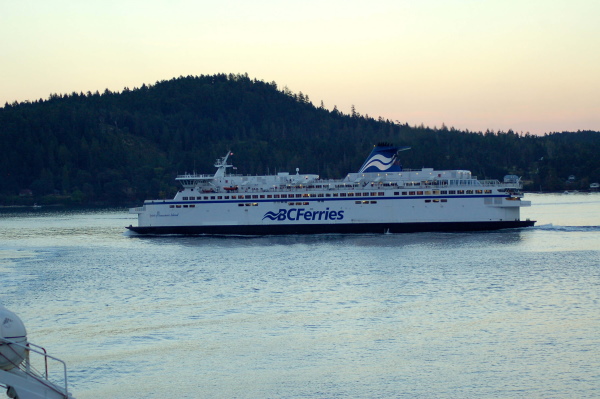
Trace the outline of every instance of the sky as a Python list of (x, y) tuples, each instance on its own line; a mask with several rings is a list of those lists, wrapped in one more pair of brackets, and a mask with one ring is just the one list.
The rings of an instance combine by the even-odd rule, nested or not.
[(600, 130), (600, 0), (167, 0), (18, 0), (0, 0), (0, 107), (7, 103), (46, 99), (53, 93), (120, 91), (181, 76), (241, 73), (308, 96), (315, 105), (350, 113), (352, 105), (362, 115), (416, 125), (474, 131), (509, 131), (538, 134), (561, 131)]

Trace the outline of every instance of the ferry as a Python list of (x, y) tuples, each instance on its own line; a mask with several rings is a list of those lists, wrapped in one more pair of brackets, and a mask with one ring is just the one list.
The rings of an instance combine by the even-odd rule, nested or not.
[(233, 235), (322, 234), (353, 233), (397, 233), (443, 231), (480, 231), (534, 226), (535, 221), (520, 219), (520, 208), (532, 205), (523, 199), (522, 184), (518, 176), (508, 175), (502, 180), (480, 180), (467, 170), (403, 169), (399, 161), (399, 152), (410, 148), (381, 143), (376, 145), (358, 172), (349, 173), (344, 179), (321, 179), (319, 175), (283, 172), (272, 175), (248, 176), (231, 173), (230, 152), (215, 161), (216, 172), (212, 174), (186, 174), (175, 177), (182, 187), (173, 199), (146, 200), (141, 207), (130, 208), (129, 213), (138, 215), (138, 225), (126, 227), (137, 234)]

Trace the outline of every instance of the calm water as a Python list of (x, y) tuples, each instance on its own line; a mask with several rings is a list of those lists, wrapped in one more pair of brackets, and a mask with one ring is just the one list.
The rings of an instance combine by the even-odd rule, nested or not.
[(0, 302), (19, 315), (26, 324), (30, 341), (40, 344), (68, 363), (70, 387), (76, 398), (438, 398), (600, 398), (600, 194), (532, 195), (533, 207), (522, 211), (524, 216), (539, 221), (536, 228), (480, 233), (429, 233), (397, 235), (259, 237), (255, 238), (159, 237), (128, 237), (123, 228), (136, 220), (124, 210), (88, 212), (0, 212)]

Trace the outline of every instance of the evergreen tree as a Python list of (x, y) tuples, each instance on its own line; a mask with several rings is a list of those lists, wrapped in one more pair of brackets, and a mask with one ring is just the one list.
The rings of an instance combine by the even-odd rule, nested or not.
[(401, 153), (403, 166), (468, 169), (480, 177), (501, 179), (506, 173), (522, 175), (530, 189), (563, 190), (570, 174), (577, 178), (567, 186), (571, 189), (586, 189), (591, 182), (600, 182), (600, 132), (551, 133), (541, 137), (513, 132), (463, 132), (442, 124), (441, 128), (411, 127), (407, 124), (361, 116), (352, 105), (350, 116), (341, 113), (336, 106), (329, 112), (322, 103), (316, 108), (302, 92), (295, 94), (286, 87), (279, 91), (276, 83), (249, 79), (248, 75), (219, 74), (182, 77), (132, 89), (126, 88), (119, 93), (108, 90), (66, 95), (52, 94), (45, 100), (6, 104), (0, 111), (0, 206), (22, 201), (17, 195), (23, 190), (31, 189), (36, 197), (28, 200), (68, 201), (76, 203), (135, 204), (147, 198), (173, 195), (178, 188), (173, 180), (177, 173), (188, 171), (213, 172), (213, 160), (229, 150), (236, 152), (233, 160), (242, 172), (251, 174), (280, 171), (319, 173), (326, 178), (338, 178), (358, 169), (374, 143), (382, 141), (411, 146), (412, 150)]

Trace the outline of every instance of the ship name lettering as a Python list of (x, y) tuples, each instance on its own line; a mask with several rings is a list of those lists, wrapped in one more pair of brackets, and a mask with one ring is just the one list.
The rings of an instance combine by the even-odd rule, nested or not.
[(279, 209), (278, 213), (271, 212), (267, 212), (263, 218), (263, 219), (267, 218), (273, 220), (282, 221), (286, 220), (293, 221), (298, 221), (300, 220), (309, 221), (343, 220), (344, 216), (344, 210), (337, 211), (326, 208), (326, 210), (318, 211), (311, 211), (304, 208), (292, 208), (290, 209)]

